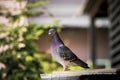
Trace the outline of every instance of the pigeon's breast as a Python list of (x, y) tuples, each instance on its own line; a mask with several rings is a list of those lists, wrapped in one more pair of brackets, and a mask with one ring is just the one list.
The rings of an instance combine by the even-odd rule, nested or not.
[(54, 47), (55, 46), (51, 45), (51, 54), (54, 59), (61, 64), (64, 65), (64, 61), (60, 56), (60, 55), (57, 51), (57, 49), (59, 45), (58, 45)]

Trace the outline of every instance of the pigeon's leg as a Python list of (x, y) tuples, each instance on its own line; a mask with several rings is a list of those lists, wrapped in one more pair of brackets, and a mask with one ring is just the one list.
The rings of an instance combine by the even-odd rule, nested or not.
[(69, 71), (71, 69), (68, 69), (68, 66), (63, 66), (63, 71)]

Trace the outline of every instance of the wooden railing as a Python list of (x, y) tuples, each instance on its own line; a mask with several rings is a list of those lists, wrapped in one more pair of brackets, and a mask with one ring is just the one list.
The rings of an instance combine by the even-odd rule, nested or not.
[(94, 69), (92, 70), (87, 70), (73, 71), (68, 71), (58, 72), (54, 72), (51, 74), (40, 74), (42, 80), (108, 80), (106, 79), (111, 80), (120, 80), (120, 70), (118, 69)]

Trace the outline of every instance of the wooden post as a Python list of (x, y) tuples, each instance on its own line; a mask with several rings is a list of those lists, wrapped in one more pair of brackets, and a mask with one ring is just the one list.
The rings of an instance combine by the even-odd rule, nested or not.
[(96, 53), (96, 34), (95, 30), (94, 17), (92, 17), (91, 21), (91, 25), (89, 31), (90, 35), (89, 33), (90, 39), (90, 57), (92, 62), (93, 68), (95, 67)]

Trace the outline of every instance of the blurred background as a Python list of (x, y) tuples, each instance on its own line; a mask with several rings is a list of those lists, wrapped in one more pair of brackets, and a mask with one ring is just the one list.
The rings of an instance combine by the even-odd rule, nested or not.
[[(119, 1), (120, 0), (116, 0), (114, 3), (115, 6), (112, 5), (112, 0), (106, 1), (108, 0), (98, 0), (100, 1), (94, 0), (0, 0), (0, 80), (39, 80), (40, 78), (39, 74), (44, 73), (50, 73), (54, 71), (61, 71), (62, 69), (61, 65), (54, 61), (51, 56), (50, 51), (51, 38), (47, 35), (48, 31), (49, 28), (58, 25), (59, 32), (60, 36), (64, 42), (78, 57), (86, 62), (87, 62), (91, 69), (98, 68), (111, 68), (111, 66), (116, 66), (119, 61), (117, 63), (113, 60), (113, 62), (111, 62), (111, 57), (112, 55), (112, 59), (119, 54), (119, 50), (118, 48), (116, 53), (115, 51), (116, 50), (110, 50), (116, 48), (117, 44), (119, 48), (119, 41), (114, 43), (110, 42), (113, 38), (117, 38), (116, 37), (112, 31), (117, 29), (118, 31), (118, 35), (120, 29), (114, 28), (110, 28), (111, 24), (115, 19), (113, 15), (118, 15), (115, 13), (112, 14), (112, 10), (115, 9), (116, 5), (118, 5)], [(119, 25), (119, 23), (113, 23), (112, 27)], [(76, 68), (71, 68), (74, 70), (83, 69), (78, 67)], [(113, 34), (108, 34), (111, 32)], [(110, 4), (110, 8), (109, 6), (108, 4)], [(119, 60), (119, 58), (115, 59)], [(116, 54), (114, 55), (115, 52)]]

